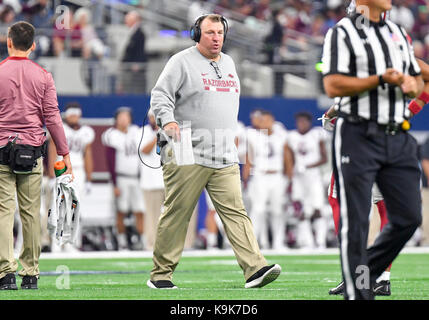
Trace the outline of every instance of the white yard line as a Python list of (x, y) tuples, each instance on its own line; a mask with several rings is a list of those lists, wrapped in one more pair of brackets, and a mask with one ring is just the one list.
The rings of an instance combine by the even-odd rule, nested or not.
[[(99, 258), (104, 259), (113, 258), (111, 259), (124, 258), (152, 258), (152, 251), (94, 251), (92, 252), (78, 252), (68, 253), (64, 252), (58, 253), (42, 253), (40, 259), (95, 259)], [(268, 256), (291, 256), (312, 255), (316, 256), (329, 255), (339, 255), (339, 248), (330, 248), (322, 251), (318, 250), (294, 249), (278, 251), (274, 250), (262, 250), (263, 255)], [(214, 251), (208, 250), (187, 250), (183, 252), (183, 257), (233, 257), (234, 254), (231, 248), (227, 250), (218, 250)], [(407, 247), (400, 253), (425, 254), (429, 254), (429, 247)]]

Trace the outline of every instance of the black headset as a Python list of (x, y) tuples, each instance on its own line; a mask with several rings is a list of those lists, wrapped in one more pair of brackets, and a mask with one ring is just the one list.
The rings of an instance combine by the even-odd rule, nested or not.
[[(210, 15), (211, 14), (206, 14), (197, 18), (193, 26), (191, 27), (190, 32), (190, 38), (196, 42), (199, 42), (201, 37), (201, 30), (200, 26), (202, 22), (206, 17)], [(225, 17), (224, 16), (220, 16), (221, 22), (223, 24), (224, 30), (224, 41), (226, 40), (226, 36), (229, 28), (228, 23)]]

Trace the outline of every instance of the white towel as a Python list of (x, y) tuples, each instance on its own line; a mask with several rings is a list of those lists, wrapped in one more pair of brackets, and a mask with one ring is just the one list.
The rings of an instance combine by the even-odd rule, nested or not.
[(355, 0), (352, 0), (349, 5), (347, 9), (347, 13), (350, 15), (354, 13), (356, 10), (356, 4)]
[(60, 245), (68, 243), (72, 244), (75, 242), (77, 233), (79, 227), (80, 213), (80, 202), (76, 187), (73, 181), (71, 181), (71, 174), (58, 176), (57, 176), (53, 192), (52, 198), (48, 215), (48, 229), (50, 236), (55, 236), (57, 243)]

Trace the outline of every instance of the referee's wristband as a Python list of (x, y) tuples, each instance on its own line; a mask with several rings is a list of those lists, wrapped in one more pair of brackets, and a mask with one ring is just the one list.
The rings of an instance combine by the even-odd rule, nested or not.
[(385, 85), (386, 83), (383, 78), (383, 75), (380, 75), (378, 76), (379, 80), (379, 86), (380, 86), (384, 89), (385, 89)]

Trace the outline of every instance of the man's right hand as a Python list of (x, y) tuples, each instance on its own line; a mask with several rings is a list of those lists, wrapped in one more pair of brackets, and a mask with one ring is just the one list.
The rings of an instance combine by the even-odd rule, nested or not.
[(172, 137), (175, 141), (179, 141), (180, 139), (180, 129), (177, 123), (175, 122), (171, 122), (165, 125), (164, 125), (163, 129), (169, 137)]
[(63, 160), (67, 168), (67, 169), (64, 174), (67, 175), (67, 174), (71, 174), (72, 176), (72, 181), (74, 180), (74, 176), (72, 168), (72, 164), (71, 163), (69, 154), (63, 156)]
[(392, 68), (388, 68), (382, 77), (385, 82), (392, 85), (401, 86), (404, 81), (404, 77), (403, 73), (396, 70)]

